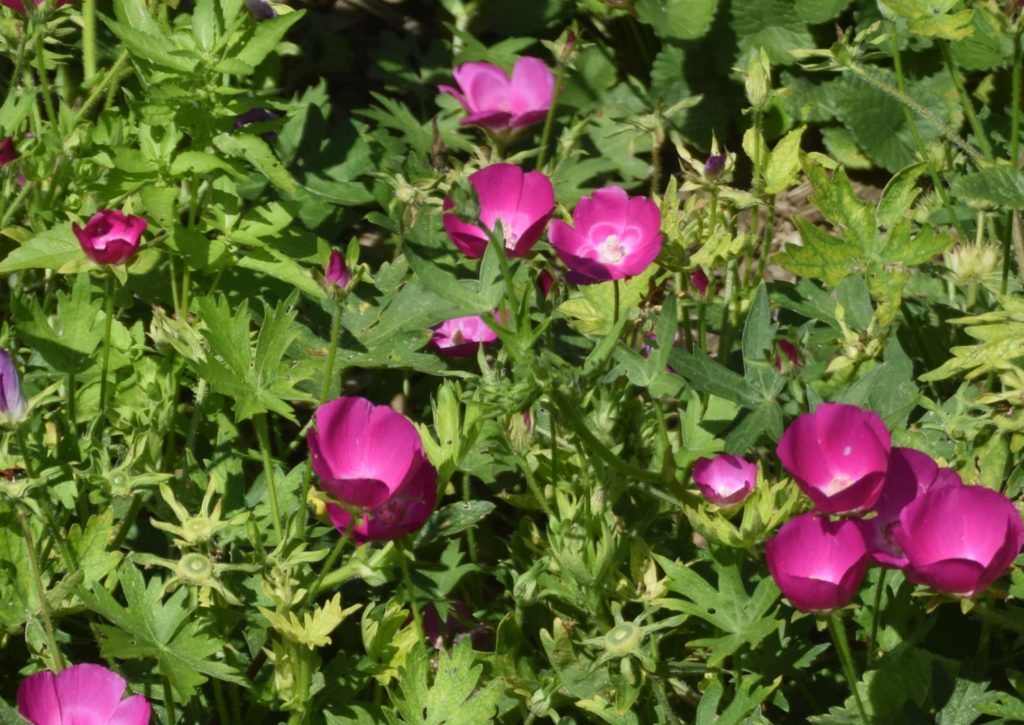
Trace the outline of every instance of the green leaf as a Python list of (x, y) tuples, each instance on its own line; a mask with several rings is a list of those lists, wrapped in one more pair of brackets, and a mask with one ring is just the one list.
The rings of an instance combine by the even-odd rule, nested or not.
[(213, 142), (217, 149), (228, 156), (238, 158), (250, 164), (272, 184), (286, 193), (294, 192), (297, 188), (294, 179), (274, 153), (270, 146), (259, 136), (247, 133), (229, 134), (225, 133), (214, 137)]
[(11, 303), (20, 337), (40, 353), (46, 361), (60, 372), (67, 373), (84, 369), (102, 338), (102, 300), (91, 298), (91, 285), (88, 273), (80, 273), (70, 293), (57, 292), (57, 314), (52, 317), (48, 316), (33, 297), (13, 297)]
[(182, 587), (164, 601), (162, 582), (154, 578), (147, 587), (142, 575), (134, 565), (130, 564), (120, 572), (121, 587), (127, 604), (123, 607), (103, 586), (94, 586), (91, 590), (79, 589), (79, 595), (90, 609), (108, 620), (112, 625), (96, 625), (102, 657), (117, 659), (154, 659), (162, 675), (167, 677), (182, 701), (188, 701), (209, 676), (242, 685), (246, 681), (231, 667), (216, 658), (224, 652), (226, 643), (203, 632), (203, 620), (194, 616), (184, 605), (189, 589)]
[(951, 183), (951, 190), (954, 195), (972, 205), (985, 208), (1000, 207), (1019, 209), (1024, 209), (1024, 172), (1014, 169), (1010, 164), (999, 164), (988, 167), (954, 178)]
[(68, 543), (75, 556), (80, 570), (83, 574), (83, 585), (89, 587), (105, 577), (115, 568), (121, 559), (120, 552), (107, 550), (116, 535), (116, 529), (113, 524), (113, 512), (109, 510), (91, 516), (84, 529), (77, 522), (70, 527), (68, 534)]
[(749, 593), (741, 569), (743, 552), (724, 549), (708, 549), (705, 555), (712, 565), (717, 575), (717, 587), (712, 585), (692, 568), (654, 553), (654, 557), (666, 575), (668, 589), (683, 598), (664, 598), (654, 602), (662, 608), (688, 614), (711, 625), (714, 636), (690, 641), (688, 647), (709, 647), (708, 665), (717, 666), (744, 645), (753, 647), (777, 630), (782, 622), (774, 616), (773, 609), (779, 597), (779, 590), (770, 577), (763, 577)]
[(492, 721), (497, 713), (497, 706), (504, 694), (505, 684), (501, 679), (494, 679), (482, 686), (478, 686), (483, 670), (482, 664), (473, 664), (476, 658), (468, 638), (464, 638), (453, 648), (450, 657), (446, 650), (439, 650), (436, 673), (430, 678), (431, 667), (424, 647), (416, 647), (408, 654), (398, 680), (399, 693), (392, 693), (393, 709), (386, 710), (389, 722), (422, 725), (455, 725), (459, 723), (484, 723)]
[(763, 398), (753, 386), (743, 377), (710, 358), (698, 347), (691, 353), (675, 347), (670, 354), (669, 361), (672, 368), (690, 383), (693, 388), (701, 392), (712, 394), (750, 408), (754, 408), (763, 402)]
[(803, 21), (810, 24), (824, 23), (834, 19), (848, 7), (852, 0), (795, 0), (796, 12)]
[(195, 54), (177, 47), (170, 39), (163, 35), (153, 35), (141, 30), (134, 30), (108, 18), (103, 20), (110, 29), (125, 45), (131, 54), (136, 58), (150, 62), (159, 67), (188, 74), (195, 70), (199, 60)]
[(58, 271), (69, 263), (84, 258), (84, 254), (80, 245), (69, 224), (63, 224), (36, 235), (20, 246), (16, 248), (0, 262), (0, 274), (8, 274), (12, 272), (27, 269), (40, 268)]
[(201, 151), (186, 149), (175, 156), (170, 167), (171, 176), (181, 176), (187, 173), (200, 174), (206, 174), (216, 170), (222, 170), (237, 176), (244, 176), (234, 166), (217, 156)]
[[(615, 327), (614, 312), (615, 282), (609, 282), (585, 285), (580, 292), (561, 304), (556, 310), (568, 319), (571, 326), (583, 335), (607, 336)], [(625, 319), (627, 311), (637, 307), (649, 288), (651, 279), (657, 270), (652, 266), (636, 277), (619, 281), (620, 303), (620, 316)]]
[(305, 10), (297, 10), (255, 24), (251, 33), (241, 49), (233, 58), (254, 69), (276, 48), (290, 27), (300, 20), (305, 14)]
[(771, 321), (769, 300), (765, 283), (761, 282), (758, 286), (746, 318), (742, 335), (742, 349), (744, 361), (763, 361), (768, 358), (772, 350), (775, 333), (775, 329)]
[(777, 194), (789, 188), (795, 181), (800, 168), (800, 144), (804, 127), (800, 127), (791, 131), (779, 141), (772, 151), (767, 163), (764, 174), (764, 191), (768, 194)]
[(751, 52), (763, 48), (773, 64), (789, 65), (797, 62), (790, 50), (816, 47), (815, 41), (798, 14), (792, 0), (734, 0), (731, 5), (732, 13), (732, 26), (737, 36), (739, 48), (739, 59), (736, 65), (745, 66), (745, 57)]
[(0, 699), (0, 725), (31, 725), (31, 723), (23, 718), (9, 705), (2, 699)]
[(635, 11), (639, 20), (652, 26), (658, 37), (685, 40), (696, 39), (706, 34), (710, 27), (717, 8), (717, 0), (639, 0), (635, 5)]
[(492, 501), (467, 501), (450, 504), (434, 512), (420, 531), (415, 540), (415, 547), (425, 546), (440, 538), (450, 537), (474, 527), (494, 511), (495, 505)]

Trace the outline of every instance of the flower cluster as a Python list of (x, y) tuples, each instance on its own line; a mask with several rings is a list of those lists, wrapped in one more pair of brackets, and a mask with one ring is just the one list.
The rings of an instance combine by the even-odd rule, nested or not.
[(892, 447), (890, 433), (876, 413), (846, 404), (821, 404), (814, 412), (800, 415), (785, 432), (776, 450), (781, 463), (804, 493), (814, 502), (816, 511), (791, 518), (765, 546), (769, 570), (785, 596), (801, 611), (826, 611), (846, 606), (854, 595), (870, 562), (904, 571), (909, 580), (952, 595), (972, 598), (987, 588), (1008, 569), (1024, 542), (1024, 527), (1014, 503), (1000, 493), (981, 486), (965, 485), (953, 470), (941, 468), (929, 456), (915, 449)]
[(375, 405), (361, 397), (343, 397), (320, 406), (315, 413), (315, 427), (308, 432), (308, 440), (312, 466), (320, 481), (322, 490), (334, 500), (326, 506), (332, 524), (341, 532), (349, 532), (356, 543), (397, 539), (422, 527), (433, 511), (436, 498), (437, 472), (426, 457), (418, 430), (406, 417), (386, 406)]

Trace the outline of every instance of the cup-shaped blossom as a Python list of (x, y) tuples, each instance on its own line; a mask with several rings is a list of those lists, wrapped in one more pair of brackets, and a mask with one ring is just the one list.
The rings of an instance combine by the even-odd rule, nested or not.
[(554, 74), (540, 59), (522, 56), (515, 64), (510, 78), (499, 66), (484, 62), (467, 62), (456, 67), (452, 72), (458, 89), (445, 85), (438, 86), (439, 92), (451, 94), (469, 113), (459, 122), (464, 125), (476, 125), (499, 131), (528, 126), (544, 119), (552, 103), (555, 81)]
[(936, 590), (971, 598), (988, 587), (1009, 568), (1024, 543), (1024, 529), (1019, 512), (1013, 502), (998, 492), (981, 486), (962, 486), (953, 485), (934, 488), (918, 496), (901, 511), (895, 536), (908, 561), (905, 572), (911, 581), (928, 585)]
[(321, 481), (321, 488), (337, 500), (350, 506), (373, 509), (392, 499), (403, 488), (427, 475), (437, 477), (424, 452), (421, 438), (415, 426), (406, 417), (387, 406), (375, 405), (366, 399), (352, 396), (340, 398), (321, 405), (315, 413), (315, 426), (307, 435), (313, 469)]
[(13, 140), (11, 137), (4, 137), (0, 142), (0, 167), (4, 166), (11, 163), (16, 160), (19, 156)]
[(660, 233), (661, 215), (657, 204), (643, 196), (630, 197), (624, 189), (612, 186), (600, 189), (579, 201), (573, 213), (573, 227), (559, 220), (552, 221), (549, 237), (558, 255), (570, 270), (569, 281), (585, 284), (625, 278), (640, 274), (655, 260), (661, 249), (663, 237)]
[(25, 419), (27, 406), (22, 392), (16, 368), (10, 355), (0, 348), (0, 424), (17, 424)]
[(434, 327), (431, 343), (441, 355), (452, 357), (474, 357), (481, 346), (493, 342), (498, 338), (497, 333), (488, 326), (480, 316), (465, 316), (448, 320)]
[(90, 259), (99, 264), (106, 265), (121, 264), (135, 254), (138, 249), (142, 233), (146, 230), (148, 223), (144, 217), (125, 214), (118, 210), (102, 210), (93, 215), (83, 228), (75, 223), (72, 228), (83, 250)]
[[(468, 181), (475, 191), (479, 202), (479, 218), (484, 227), (464, 221), (452, 212), (443, 216), (444, 228), (455, 245), (466, 255), (473, 258), (483, 257), (488, 245), (488, 230), (494, 230), (500, 220), (507, 256), (518, 257), (526, 255), (540, 238), (554, 210), (555, 202), (553, 187), (549, 178), (540, 171), (525, 172), (514, 164), (499, 163), (481, 169), (468, 177)], [(447, 212), (456, 206), (450, 197), (445, 199), (444, 208)]]
[[(388, 541), (398, 539), (421, 528), (433, 512), (436, 501), (436, 485), (437, 473), (433, 466), (424, 458), (410, 468), (407, 482), (385, 501), (377, 506), (362, 509), (354, 514), (342, 507), (332, 503), (327, 504), (327, 513), (332, 523), (338, 531), (343, 533), (351, 528), (351, 539), (359, 545), (368, 541)], [(352, 524), (353, 514), (356, 520)]]
[(856, 524), (851, 520), (831, 521), (819, 514), (807, 513), (795, 517), (786, 522), (772, 539), (766, 543), (766, 558), (770, 573), (782, 592), (796, 608), (806, 612), (827, 611), (842, 607), (848, 604), (862, 581), (869, 560), (868, 551), (862, 535)]
[(755, 486), (757, 478), (757, 465), (739, 456), (722, 454), (712, 459), (700, 458), (693, 464), (692, 477), (694, 482), (705, 497), (719, 506), (728, 506), (740, 503), (747, 498)]
[[(16, 12), (22, 14), (28, 14), (29, 11), (24, 0), (0, 0), (0, 5), (7, 7)], [(52, 5), (56, 9), (71, 2), (71, 0), (58, 0)], [(42, 2), (42, 0), (33, 0), (34, 6), (39, 6)]]
[(867, 510), (872, 506), (880, 495), (885, 477), (892, 438), (880, 417), (873, 412), (849, 404), (821, 404), (812, 413), (799, 415), (785, 431), (777, 448), (777, 454), (785, 468), (821, 512), (835, 513)]
[(873, 508), (877, 515), (872, 518), (858, 521), (873, 560), (883, 566), (902, 569), (908, 564), (906, 556), (895, 538), (895, 531), (901, 511), (917, 497), (929, 490), (948, 486), (963, 486), (962, 481), (955, 471), (940, 467), (930, 456), (916, 449), (897, 447), (891, 450), (886, 474), (881, 493)]
[(330, 291), (334, 291), (343, 289), (348, 285), (351, 280), (352, 276), (345, 263), (343, 255), (337, 250), (332, 250), (324, 272), (324, 281)]
[(41, 672), (23, 679), (18, 688), (17, 696), (18, 712), (33, 725), (146, 725), (150, 722), (151, 706), (141, 694), (122, 699), (127, 687), (126, 680), (99, 664), (84, 663), (71, 666), (58, 674)]

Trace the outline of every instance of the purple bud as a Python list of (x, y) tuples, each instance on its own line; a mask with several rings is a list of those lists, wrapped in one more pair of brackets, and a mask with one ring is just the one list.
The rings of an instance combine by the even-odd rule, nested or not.
[(724, 170), (727, 158), (725, 154), (715, 154), (708, 157), (704, 165), (703, 173), (706, 180), (713, 181), (719, 178)]
[(246, 6), (255, 19), (260, 20), (272, 19), (278, 15), (276, 11), (268, 0), (245, 0)]
[(698, 267), (692, 274), (690, 280), (693, 285), (699, 293), (702, 296), (706, 295), (709, 283), (709, 280), (706, 274), (702, 268)]
[(352, 277), (351, 273), (347, 268), (341, 253), (337, 250), (333, 250), (330, 255), (324, 274), (324, 279), (329, 289), (333, 287), (344, 289), (349, 283)]
[[(281, 117), (277, 114), (264, 108), (254, 108), (235, 117), (235, 125), (236, 129), (241, 129), (248, 125), (258, 123), (264, 123), (276, 120)], [(274, 142), (277, 138), (277, 134), (272, 131), (267, 131), (260, 136), (269, 143)]]
[(5, 137), (0, 142), (0, 166), (6, 165), (16, 160), (19, 156), (13, 142), (13, 139), (9, 137)]
[(0, 348), (0, 424), (19, 423), (25, 419), (27, 406), (22, 393), (18, 376), (13, 360), (7, 352)]

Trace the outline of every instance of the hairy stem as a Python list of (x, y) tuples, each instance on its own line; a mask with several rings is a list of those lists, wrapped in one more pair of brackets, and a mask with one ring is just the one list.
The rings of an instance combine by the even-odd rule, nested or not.
[(63, 659), (57, 643), (50, 610), (41, 576), (37, 552), (31, 529), (29, 525), (24, 511), (19, 507), (17, 511), (17, 517), (20, 524), (27, 549), (30, 572), (39, 602), (39, 609), (47, 641), (53, 671), (59, 673), (63, 668)]
[(276, 483), (268, 433), (266, 414), (262, 413), (254, 417), (254, 426), (257, 436), (261, 454), (268, 495), (272, 516), (272, 521), (276, 537), (278, 543), (283, 540), (283, 531), (276, 490)]
[(866, 725), (870, 722), (868, 718), (857, 688), (857, 684), (859, 680), (853, 661), (846, 634), (840, 618), (840, 614), (836, 611), (831, 611), (828, 616), (828, 626), (839, 656), (849, 688), (854, 700), (862, 722)]

